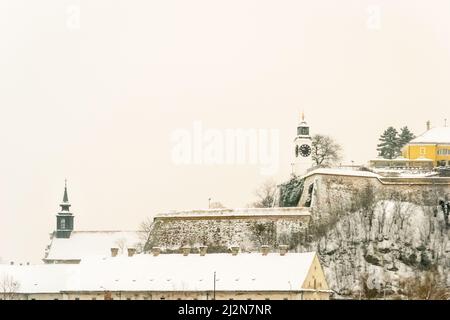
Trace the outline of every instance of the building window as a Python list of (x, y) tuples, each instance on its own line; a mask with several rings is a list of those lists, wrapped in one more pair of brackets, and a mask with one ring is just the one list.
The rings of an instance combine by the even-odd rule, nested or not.
[(80, 300), (80, 298), (78, 297), (76, 297), (75, 300)]
[(426, 148), (422, 147), (420, 149), (420, 153), (421, 155), (425, 155), (426, 153)]
[(307, 127), (298, 127), (298, 135), (309, 135), (309, 128)]
[(126, 298), (126, 300), (131, 300), (131, 298)]
[(91, 300), (97, 300), (96, 297), (92, 297)]
[(160, 297), (160, 300), (165, 300), (165, 297), (163, 296), (164, 297)]
[(64, 218), (62, 218), (60, 222), (60, 225), (61, 229), (66, 229), (66, 222)]

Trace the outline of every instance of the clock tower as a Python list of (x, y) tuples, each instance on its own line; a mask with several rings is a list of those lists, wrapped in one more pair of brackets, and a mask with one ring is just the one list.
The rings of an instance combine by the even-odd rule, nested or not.
[(304, 113), (302, 113), (301, 121), (297, 127), (297, 134), (294, 140), (294, 160), (292, 164), (293, 166), (293, 174), (300, 176), (305, 174), (307, 170), (312, 167), (312, 161), (311, 156), (312, 148), (311, 144), (312, 140), (310, 134), (310, 130), (309, 126), (305, 120)]

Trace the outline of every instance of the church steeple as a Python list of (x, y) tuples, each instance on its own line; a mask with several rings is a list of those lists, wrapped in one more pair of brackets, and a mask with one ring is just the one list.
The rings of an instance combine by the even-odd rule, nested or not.
[(70, 208), (71, 204), (69, 202), (67, 188), (67, 181), (66, 179), (65, 184), (63, 199), (62, 203), (60, 204), (61, 210), (57, 215), (57, 219), (56, 238), (69, 238), (71, 233), (73, 230), (74, 222), (73, 224), (74, 215), (70, 212)]
[(71, 206), (69, 202), (67, 190), (67, 180), (65, 180), (65, 185), (63, 199), (62, 203), (60, 204), (61, 208), (61, 213), (70, 213), (70, 206)]

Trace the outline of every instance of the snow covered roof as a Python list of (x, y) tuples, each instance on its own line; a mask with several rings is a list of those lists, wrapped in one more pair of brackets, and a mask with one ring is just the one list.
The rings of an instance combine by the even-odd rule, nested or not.
[(57, 264), (44, 264), (40, 265), (28, 265), (24, 266), (12, 265), (0, 265), (0, 279), (9, 279), (19, 284), (16, 293), (59, 293), (62, 289), (67, 287), (69, 279), (76, 274), (77, 270), (76, 265), (64, 264), (59, 265)]
[(259, 216), (257, 217), (272, 216), (289, 216), (310, 215), (310, 211), (306, 208), (300, 207), (293, 207), (285, 208), (275, 207), (273, 208), (238, 208), (230, 209), (226, 208), (212, 209), (203, 209), (183, 211), (170, 211), (166, 213), (161, 213), (155, 216), (155, 218), (187, 218), (208, 217), (239, 218), (247, 217), (252, 217)]
[(437, 128), (432, 128), (410, 142), (410, 144), (450, 144), (450, 127), (435, 127)]
[(416, 161), (427, 162), (431, 162), (434, 160), (424, 157), (419, 157), (410, 161)]
[(70, 236), (70, 238), (58, 238), (54, 237), (52, 240), (45, 260), (79, 260), (90, 257), (105, 257), (111, 254), (110, 249), (113, 247), (123, 248), (125, 252), (127, 248), (134, 248), (143, 241), (141, 232), (133, 231), (73, 231)]
[(256, 253), (241, 253), (235, 256), (228, 254), (207, 254), (203, 256), (192, 254), (185, 256), (178, 254), (162, 254), (158, 256), (140, 254), (132, 257), (119, 257), (88, 260), (84, 260), (79, 264), (58, 264), (23, 266), (14, 266), (4, 265), (0, 266), (0, 278), (7, 274), (20, 283), (19, 293), (49, 293), (63, 291), (208, 291), (213, 289), (214, 272), (216, 272), (216, 291), (284, 291), (301, 290), (315, 256), (315, 252), (308, 253), (288, 253), (284, 256), (274, 253), (270, 253), (266, 256)]
[(402, 156), (399, 156), (391, 160), (396, 161), (406, 161), (410, 160)]

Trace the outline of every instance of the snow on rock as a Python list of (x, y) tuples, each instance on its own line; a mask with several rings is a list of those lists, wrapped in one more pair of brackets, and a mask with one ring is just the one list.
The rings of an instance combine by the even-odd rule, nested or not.
[(421, 206), (407, 202), (392, 200), (382, 200), (375, 203), (374, 208), (352, 212), (346, 212), (328, 226), (327, 231), (309, 242), (299, 245), (299, 250), (317, 250), (323, 266), (330, 287), (340, 294), (357, 296), (365, 285), (381, 293), (386, 287), (393, 292), (400, 292), (401, 282), (409, 277), (425, 272), (435, 266), (444, 279), (448, 275), (450, 259), (449, 228), (446, 226), (442, 212), (435, 213), (435, 207)]

